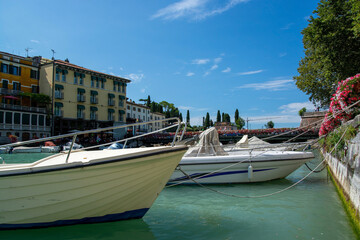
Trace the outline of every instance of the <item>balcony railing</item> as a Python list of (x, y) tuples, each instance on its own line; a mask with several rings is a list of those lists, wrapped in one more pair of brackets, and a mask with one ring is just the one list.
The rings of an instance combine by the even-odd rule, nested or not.
[(90, 97), (90, 103), (94, 104), (98, 104), (98, 101), (97, 97)]
[(5, 88), (0, 88), (0, 94), (6, 94), (17, 95), (21, 93), (23, 92), (19, 90), (13, 90)]
[(90, 114), (90, 120), (98, 120), (98, 115), (96, 114)]
[(0, 125), (0, 129), (6, 129), (21, 130), (19, 131), (25, 130), (42, 131), (49, 131), (52, 129), (48, 126), (42, 126), (32, 125), (14, 124), (5, 124), (1, 123)]
[(55, 99), (63, 99), (64, 97), (64, 93), (62, 92), (55, 92)]
[(114, 106), (115, 104), (115, 100), (108, 100), (108, 106)]
[(63, 117), (63, 110), (59, 110), (61, 111), (55, 111), (54, 115), (57, 117)]
[(77, 97), (77, 101), (80, 102), (85, 102), (85, 95), (78, 95)]
[(0, 103), (0, 108), (14, 110), (25, 111), (29, 111), (41, 113), (46, 113), (46, 108), (33, 107), (17, 105), (12, 104), (8, 104)]

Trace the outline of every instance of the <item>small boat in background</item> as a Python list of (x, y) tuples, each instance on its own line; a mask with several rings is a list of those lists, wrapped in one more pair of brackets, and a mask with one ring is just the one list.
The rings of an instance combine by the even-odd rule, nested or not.
[(36, 147), (30, 147), (20, 146), (22, 147), (17, 147), (13, 148), (12, 153), (40, 153), (42, 152), (41, 147), (42, 146)]
[[(162, 190), (187, 149), (187, 146), (175, 146), (175, 137), (172, 146), (121, 149), (108, 151), (97, 150), (87, 151), (83, 149), (72, 151), (72, 143), (68, 152), (64, 152), (47, 157), (32, 163), (0, 164), (0, 229), (35, 228), (87, 223), (92, 223), (139, 218), (143, 217)], [(73, 133), (44, 139), (43, 141), (68, 137), (73, 137), (74, 144), (77, 135), (95, 133), (114, 129), (131, 127), (139, 124), (128, 124), (119, 126)], [(160, 130), (168, 129), (177, 125), (178, 129), (181, 123), (178, 117), (141, 123), (146, 124), (170, 120), (179, 122)], [(34, 143), (42, 140), (31, 140), (23, 143)], [(15, 144), (7, 144), (6, 147), (11, 147)], [(96, 149), (99, 146), (91, 146)]]
[(190, 148), (185, 154), (178, 167), (170, 178), (169, 183), (194, 183), (194, 179), (197, 183), (210, 184), (237, 183), (258, 182), (267, 181), (275, 179), (284, 178), (290, 174), (306, 162), (314, 158), (313, 152), (293, 151), (265, 150), (242, 149), (238, 150), (225, 150), (219, 140), (218, 134), (216, 128), (210, 128), (200, 134), (199, 141), (195, 146)]
[(56, 153), (60, 152), (61, 148), (60, 146), (56, 146), (52, 141), (46, 141), (42, 147), (42, 149), (41, 147), (42, 152), (47, 153)]

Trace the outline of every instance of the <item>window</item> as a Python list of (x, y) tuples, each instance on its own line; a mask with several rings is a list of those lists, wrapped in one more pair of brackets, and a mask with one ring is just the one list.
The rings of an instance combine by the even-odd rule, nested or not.
[(2, 80), (2, 88), (8, 89), (8, 80)]
[(79, 78), (79, 84), (82, 85), (84, 84), (84, 77), (82, 73)]
[(37, 125), (37, 118), (38, 116), (34, 114), (34, 115), (31, 116), (31, 124), (33, 125)]
[(18, 82), (13, 82), (13, 90), (15, 90), (20, 91), (21, 89), (21, 84)]
[(60, 76), (59, 72), (56, 72), (55, 79), (56, 81), (60, 81)]
[(91, 78), (91, 87), (94, 87), (95, 86), (95, 82), (93, 78)]
[(4, 121), (4, 112), (2, 111), (0, 111), (0, 123), (3, 123)]
[(105, 85), (104, 81), (101, 81), (101, 87), (103, 90)]
[(20, 124), (20, 113), (14, 113), (14, 124)]
[(44, 126), (45, 123), (45, 119), (44, 115), (39, 115), (39, 126)]
[(8, 124), (12, 124), (12, 112), (6, 112), (5, 117), (5, 123)]
[[(76, 75), (74, 75), (74, 84), (78, 84), (78, 79)], [(74, 72), (74, 74), (75, 74), (75, 73)]]
[(121, 83), (119, 83), (118, 86), (118, 92), (121, 92)]
[[(39, 86), (32, 85), (32, 93), (39, 93)], [(55, 90), (56, 92), (56, 89)]]
[(1, 72), (5, 73), (9, 73), (9, 66), (10, 65), (6, 64), (1, 63)]
[(117, 89), (117, 82), (114, 82), (113, 85), (113, 91), (116, 91)]
[[(38, 71), (36, 70), (32, 70), (31, 68), (30, 77), (34, 79), (39, 79)], [(58, 75), (58, 73), (55, 74)]]
[(138, 108), (138, 112), (141, 112), (141, 110), (142, 109)]
[(64, 74), (62, 74), (62, 81), (65, 82), (66, 82), (66, 75)]
[(99, 80), (96, 80), (96, 88), (99, 88)]
[(18, 75), (19, 77), (20, 73), (20, 68), (16, 66), (10, 65), (9, 68), (9, 73), (14, 75)]
[(23, 114), (22, 119), (22, 124), (25, 125), (29, 125), (30, 123), (30, 114)]

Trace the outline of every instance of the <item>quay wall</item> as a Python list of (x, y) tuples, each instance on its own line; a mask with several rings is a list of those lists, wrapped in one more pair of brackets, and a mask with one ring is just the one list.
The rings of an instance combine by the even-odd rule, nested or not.
[[(356, 212), (358, 220), (360, 219), (360, 132), (358, 132), (355, 138), (347, 142), (347, 148), (345, 156), (341, 159), (339, 159), (323, 151), (322, 150), (323, 155), (326, 159), (329, 168), (333, 176), (336, 180), (342, 189), (344, 194), (347, 199), (351, 204)], [(351, 125), (355, 127), (359, 127), (360, 123), (360, 114), (354, 119), (343, 125)]]

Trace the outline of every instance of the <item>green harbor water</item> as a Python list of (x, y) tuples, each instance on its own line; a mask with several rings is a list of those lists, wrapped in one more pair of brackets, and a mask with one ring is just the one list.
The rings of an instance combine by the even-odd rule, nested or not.
[[(41, 229), (0, 231), (0, 240), (17, 239), (37, 240), (42, 239), (151, 239), (288, 239), (339, 239), (344, 240), (357, 238), (334, 187), (325, 170), (320, 173), (314, 174), (293, 188), (282, 193), (267, 198), (236, 198), (222, 195), (194, 185), (170, 187), (164, 189), (149, 211), (143, 219), (96, 224), (80, 225)], [(286, 188), (299, 180), (310, 171), (304, 165), (285, 179), (262, 183), (209, 186), (215, 190), (231, 194), (246, 196), (255, 196), (274, 192)], [(10, 157), (18, 162), (31, 162), (40, 157), (40, 154), (13, 154), (11, 155), (2, 155), (5, 162), (10, 163)], [(314, 167), (321, 161), (318, 153), (316, 159), (309, 163), (310, 167)]]

